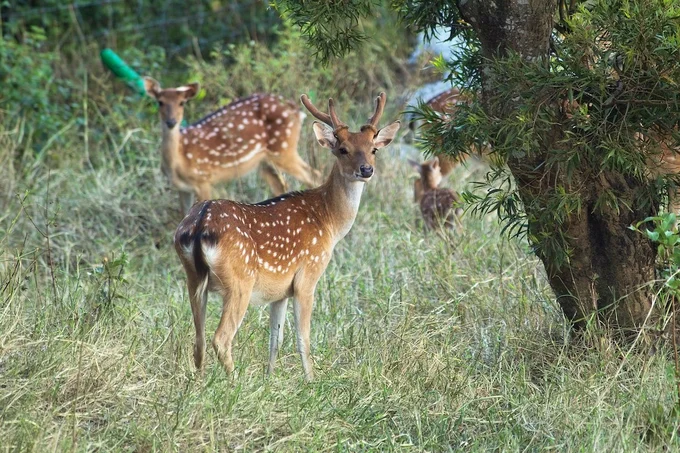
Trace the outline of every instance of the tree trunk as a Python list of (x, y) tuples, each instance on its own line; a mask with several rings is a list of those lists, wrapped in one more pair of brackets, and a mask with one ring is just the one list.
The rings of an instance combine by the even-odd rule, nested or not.
[[(638, 331), (650, 314), (652, 290), (650, 284), (655, 278), (656, 247), (642, 235), (628, 229), (629, 225), (654, 214), (652, 206), (642, 210), (636, 197), (643, 188), (643, 183), (616, 173), (583, 168), (568, 177), (556, 168), (543, 165), (549, 150), (559, 148), (564, 131), (559, 123), (540, 146), (542, 150), (528, 158), (509, 158), (508, 165), (514, 177), (527, 214), (530, 238), (554, 233), (558, 223), (535, 220), (546, 218), (547, 200), (559, 186), (571, 193), (578, 193), (582, 203), (580, 212), (562, 223), (562, 232), (567, 238), (570, 259), (565, 263), (555, 263), (541, 248), (534, 248), (546, 269), (551, 286), (566, 317), (579, 328), (595, 318), (610, 327), (622, 328), (625, 332)], [(482, 51), (487, 59), (502, 58), (511, 50), (517, 52), (527, 59), (547, 62), (556, 3), (552, 0), (457, 0), (461, 16), (473, 26), (482, 44)], [(485, 100), (494, 98), (495, 91), (504, 81), (496, 80), (490, 65), (482, 70), (482, 97), (485, 109), (492, 116), (502, 117), (513, 112), (513, 106), (493, 106)], [(606, 192), (616, 194), (618, 208), (596, 207), (597, 199)]]

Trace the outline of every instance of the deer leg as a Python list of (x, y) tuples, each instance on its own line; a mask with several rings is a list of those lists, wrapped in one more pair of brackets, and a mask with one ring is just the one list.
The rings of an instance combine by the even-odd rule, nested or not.
[(193, 192), (189, 192), (179, 191), (180, 202), (180, 206), (183, 214), (188, 213), (194, 202), (195, 196)]
[(419, 203), (423, 196), (423, 187), (422, 180), (419, 178), (414, 181), (414, 201), (415, 203)]
[(194, 272), (187, 272), (187, 284), (191, 306), (196, 335), (194, 347), (194, 362), (197, 369), (203, 372), (206, 343), (205, 340), (205, 325), (206, 305), (208, 293), (207, 288), (203, 289), (199, 295), (198, 291), (200, 284)]
[(287, 299), (284, 299), (270, 304), (270, 331), (269, 354), (269, 361), (267, 374), (270, 375), (273, 373), (278, 352), (283, 341), (283, 337), (287, 304)]
[(301, 291), (296, 291), (294, 303), (294, 315), (297, 337), (297, 342), (298, 350), (301, 358), (306, 382), (313, 380), (313, 370), (311, 358), (310, 341), (311, 316), (313, 305), (313, 300), (314, 286), (311, 290), (306, 288)]
[(236, 333), (245, 315), (250, 299), (254, 282), (247, 284), (243, 282), (238, 282), (226, 290), (223, 296), (223, 308), (221, 318), (213, 340), (213, 347), (226, 372), (230, 374), (234, 371), (234, 365), (232, 355), (232, 343)]
[(287, 191), (287, 185), (285, 181), (279, 171), (271, 163), (264, 161), (259, 165), (259, 171), (260, 175), (266, 182), (269, 186), (274, 196), (281, 195)]
[(454, 228), (459, 232), (463, 231), (464, 228), (461, 219), (461, 217), (463, 213), (464, 212), (462, 208), (455, 208), (454, 211), (454, 216), (453, 220), (454, 224)]
[(321, 175), (319, 171), (314, 169), (301, 158), (296, 152), (292, 154), (288, 154), (274, 161), (275, 165), (285, 172), (289, 174), (299, 181), (308, 186), (313, 188), (318, 186)]

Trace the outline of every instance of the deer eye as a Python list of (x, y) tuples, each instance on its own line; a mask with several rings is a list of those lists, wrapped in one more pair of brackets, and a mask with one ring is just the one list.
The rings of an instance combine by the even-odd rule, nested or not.
[(178, 104), (183, 107), (185, 105), (185, 101), (182, 101)]
[(343, 147), (344, 148), (339, 148), (339, 150), (337, 151), (341, 152), (339, 153), (344, 155), (348, 154), (348, 150), (347, 149)]
[(162, 101), (158, 101), (158, 105), (159, 107), (163, 107), (164, 103)]
[(373, 148), (372, 153), (373, 154), (375, 155), (378, 149), (377, 148)]

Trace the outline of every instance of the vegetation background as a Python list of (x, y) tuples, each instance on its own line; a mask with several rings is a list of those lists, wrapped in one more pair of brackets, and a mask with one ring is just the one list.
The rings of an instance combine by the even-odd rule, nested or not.
[[(412, 173), (404, 157), (418, 155), (413, 148), (397, 142), (380, 154), (378, 176), (369, 184), (352, 234), (340, 243), (318, 289), (311, 336), (318, 379), (305, 386), (289, 325), (277, 373), (265, 380), (268, 328), (266, 307), (251, 307), (237, 336), (235, 376), (226, 376), (211, 353), (205, 377), (196, 377), (191, 358), (193, 330), (183, 274), (170, 241), (180, 217), (176, 195), (160, 172), (158, 119), (152, 102), (136, 96), (102, 68), (97, 54), (109, 45), (140, 73), (152, 75), (167, 87), (198, 79), (206, 92), (189, 106), (187, 116), (194, 120), (220, 105), (252, 91), (275, 91), (295, 100), (304, 91), (319, 101), (333, 95), (349, 124), (359, 124), (371, 112), (373, 96), (381, 89), (389, 94), (385, 120), (398, 116), (409, 93), (428, 76), (404, 63), (414, 44), (413, 35), (396, 21), (385, 1), (376, 18), (361, 23), (374, 38), (346, 57), (322, 67), (295, 31), (260, 1), (98, 0), (70, 3), (50, 0), (2, 2), (0, 57), (0, 451), (329, 451), (439, 451), (462, 450), (661, 451), (678, 449), (673, 364), (666, 354), (640, 355), (602, 338), (577, 344), (568, 342), (567, 327), (539, 264), (523, 241), (504, 239), (493, 215), (465, 218), (465, 231), (448, 244), (418, 231), (412, 196)], [(221, 189), (220, 195), (253, 202), (269, 195), (254, 174)], [(311, 139), (311, 128), (305, 124), (300, 152), (315, 166), (327, 172), (332, 159)], [(456, 189), (470, 188), (474, 166), (459, 169), (449, 182)], [(207, 332), (214, 331), (220, 306), (211, 298)]]

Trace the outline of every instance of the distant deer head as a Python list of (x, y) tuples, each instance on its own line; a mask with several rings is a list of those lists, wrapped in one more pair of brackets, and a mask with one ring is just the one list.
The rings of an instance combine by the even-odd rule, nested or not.
[(161, 89), (159, 82), (152, 78), (148, 77), (144, 77), (144, 84), (147, 94), (157, 100), (162, 124), (169, 129), (172, 129), (182, 122), (184, 115), (184, 109), (186, 102), (193, 98), (198, 94), (200, 87), (200, 83), (191, 83), (187, 85), (176, 88)]
[[(412, 166), (419, 173), (423, 191), (436, 189), (442, 181), (443, 177), (441, 169), (439, 157), (436, 156), (432, 159), (421, 164), (410, 159), (409, 162)], [(415, 201), (419, 203), (422, 192), (419, 197)]]

